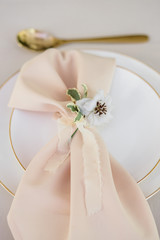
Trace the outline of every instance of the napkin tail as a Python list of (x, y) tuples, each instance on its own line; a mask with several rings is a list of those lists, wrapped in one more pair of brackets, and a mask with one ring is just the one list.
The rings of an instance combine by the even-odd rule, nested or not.
[(87, 211), (87, 215), (91, 216), (95, 214), (101, 210), (102, 206), (102, 180), (101, 165), (99, 153), (99, 147), (94, 134), (90, 129), (83, 126), (84, 125), (79, 125), (79, 131), (81, 132), (83, 140), (82, 155), (83, 159), (84, 171), (84, 177), (85, 197), (85, 203)]
[[(84, 173), (84, 181), (85, 203), (88, 217), (89, 216), (93, 215), (102, 209), (102, 179), (101, 166), (99, 152), (99, 147), (94, 134), (91, 129), (86, 127), (82, 124), (78, 124), (77, 127), (82, 136), (83, 141), (82, 146), (82, 153)], [(73, 139), (71, 141), (71, 137), (73, 130), (72, 125), (62, 119), (59, 119), (58, 124), (58, 141), (56, 149), (52, 156), (49, 158), (47, 163), (44, 169), (45, 171), (54, 172), (63, 164), (70, 154), (70, 144)]]

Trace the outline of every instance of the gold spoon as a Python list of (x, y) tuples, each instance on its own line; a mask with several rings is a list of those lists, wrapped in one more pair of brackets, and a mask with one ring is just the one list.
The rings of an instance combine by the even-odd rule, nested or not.
[(90, 38), (86, 38), (80, 39), (82, 38), (76, 39), (60, 39), (53, 36), (49, 33), (42, 31), (37, 30), (33, 28), (29, 28), (31, 29), (26, 29), (19, 32), (17, 36), (18, 43), (21, 45), (30, 49), (38, 51), (43, 50), (54, 47), (57, 47), (64, 44), (71, 43), (80, 42), (109, 43), (133, 43), (144, 42), (148, 41), (149, 37), (146, 35), (134, 35), (114, 36), (104, 37)]

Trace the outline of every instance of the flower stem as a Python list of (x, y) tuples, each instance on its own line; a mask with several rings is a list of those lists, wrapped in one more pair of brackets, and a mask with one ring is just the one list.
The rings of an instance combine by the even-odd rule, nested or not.
[(73, 133), (71, 136), (71, 140), (75, 134), (78, 130), (78, 127)]

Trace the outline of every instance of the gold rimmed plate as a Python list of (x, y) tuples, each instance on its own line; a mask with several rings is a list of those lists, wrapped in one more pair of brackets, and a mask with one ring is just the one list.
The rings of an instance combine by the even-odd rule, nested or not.
[[(147, 79), (144, 75), (135, 70), (137, 62), (133, 59), (132, 66), (135, 68), (132, 70), (125, 66), (125, 60), (128, 64), (128, 58), (123, 59), (123, 65), (121, 62), (122, 55), (113, 53), (117, 60), (118, 64), (112, 86), (111, 93), (113, 101), (113, 112), (114, 118), (111, 124), (108, 125), (106, 129), (100, 132), (113, 156), (130, 172), (137, 182), (144, 185), (142, 189), (146, 197), (150, 195), (157, 190), (159, 186), (154, 182), (159, 180), (156, 178), (155, 173), (159, 166), (159, 140), (160, 132), (158, 127), (158, 123), (160, 119), (159, 104), (160, 78), (159, 74), (150, 69), (152, 71), (153, 85), (151, 79)], [(11, 143), (9, 149), (8, 159), (15, 164), (15, 172), (23, 174), (22, 164), (25, 169), (36, 152), (56, 134), (56, 124), (53, 120), (51, 114), (36, 113), (32, 113), (24, 111), (15, 110), (10, 122), (11, 112), (10, 108), (7, 113), (8, 130), (10, 128)], [(6, 109), (11, 90), (16, 77), (11, 78), (12, 84), (5, 85), (4, 88), (8, 89), (8, 95), (6, 95)], [(146, 188), (145, 181), (150, 178), (151, 186), (144, 191)], [(102, 52), (102, 56), (106, 57), (112, 52)], [(12, 188), (10, 189), (15, 189), (18, 183), (18, 177), (14, 187), (9, 183)], [(4, 172), (9, 172), (9, 161)], [(0, 98), (4, 96), (0, 91)], [(92, 51), (93, 54), (97, 54), (96, 51)], [(18, 159), (21, 163), (21, 166), (18, 161), (14, 162)], [(151, 123), (150, 128), (146, 127)], [(152, 120), (156, 118), (157, 122)], [(7, 142), (9, 139), (9, 133), (8, 135)], [(148, 115), (148, 107), (150, 111)], [(5, 111), (4, 109), (3, 115), (5, 115)], [(10, 178), (14, 179), (14, 175)], [(157, 85), (155, 88), (155, 82)]]

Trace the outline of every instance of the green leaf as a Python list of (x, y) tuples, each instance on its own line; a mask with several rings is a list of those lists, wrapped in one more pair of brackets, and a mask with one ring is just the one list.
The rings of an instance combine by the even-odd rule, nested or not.
[(69, 103), (66, 105), (68, 109), (69, 108), (72, 112), (78, 112), (79, 110), (75, 104), (73, 103)]
[(83, 97), (86, 98), (88, 93), (88, 89), (86, 84), (82, 84), (83, 88), (84, 88), (84, 92)]
[(83, 116), (81, 112), (78, 112), (78, 113), (75, 119), (74, 118), (74, 122), (80, 121), (81, 120)]
[(73, 89), (68, 89), (67, 91), (67, 95), (69, 95), (70, 96), (72, 101), (77, 101), (81, 99), (81, 96), (79, 92), (76, 88), (71, 88)]

